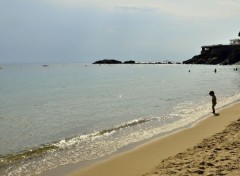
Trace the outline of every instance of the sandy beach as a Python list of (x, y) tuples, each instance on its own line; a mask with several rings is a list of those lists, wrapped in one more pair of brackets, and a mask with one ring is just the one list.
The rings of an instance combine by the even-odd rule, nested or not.
[(240, 122), (240, 103), (238, 103), (217, 112), (220, 114), (217, 116), (210, 116), (195, 125), (191, 128), (185, 129), (169, 136), (150, 142), (131, 151), (118, 155), (89, 167), (84, 169), (80, 169), (75, 168), (73, 172), (69, 173), (70, 176), (139, 176), (143, 175), (145, 176), (168, 175), (238, 175), (240, 172), (240, 143), (239, 139), (240, 134), (239, 130)]
[(206, 175), (210, 176), (221, 175), (225, 175), (238, 176), (240, 173), (240, 117), (238, 120), (231, 123), (226, 129), (221, 132), (216, 134), (209, 138), (205, 139), (199, 144), (187, 150), (172, 157), (170, 157), (164, 160), (154, 169), (150, 172), (144, 175), (145, 176), (171, 175)]

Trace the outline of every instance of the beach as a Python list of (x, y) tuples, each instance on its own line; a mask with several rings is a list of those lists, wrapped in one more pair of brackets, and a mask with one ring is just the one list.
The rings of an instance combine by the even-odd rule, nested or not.
[(223, 131), (212, 136), (212, 137), (205, 139), (199, 144), (191, 148), (184, 152), (168, 158), (164, 160), (152, 171), (144, 175), (145, 176), (170, 175), (213, 175), (211, 176), (218, 175), (239, 175), (240, 171), (240, 161), (239, 157), (240, 153), (240, 144), (239, 140), (240, 134), (239, 130), (240, 128), (240, 119), (233, 122)]
[(139, 176), (143, 175), (145, 176), (168, 175), (238, 175), (240, 171), (239, 156), (240, 142), (239, 144), (240, 102), (231, 106), (218, 111), (218, 116), (211, 115), (192, 127), (180, 131), (160, 139), (155, 140), (128, 152), (123, 153), (89, 167), (79, 170), (76, 168), (66, 175), (73, 176)]

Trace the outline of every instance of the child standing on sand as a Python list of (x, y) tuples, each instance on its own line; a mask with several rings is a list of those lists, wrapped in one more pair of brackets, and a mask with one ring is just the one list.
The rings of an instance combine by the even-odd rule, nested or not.
[(214, 93), (214, 91), (210, 91), (209, 94), (211, 97), (212, 95), (212, 106), (213, 114), (215, 114), (215, 107), (217, 103), (216, 97)]

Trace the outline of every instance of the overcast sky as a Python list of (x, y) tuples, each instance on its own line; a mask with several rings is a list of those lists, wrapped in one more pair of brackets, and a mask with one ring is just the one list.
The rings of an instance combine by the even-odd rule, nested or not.
[(221, 44), (228, 44), (230, 39), (238, 38), (238, 33), (240, 30), (240, 0), (0, 0), (0, 63), (15, 63), (73, 62), (92, 62), (101, 59), (110, 58), (123, 61), (132, 59), (138, 61), (161, 61), (166, 60), (181, 61), (189, 59), (193, 56), (200, 53), (202, 45)]

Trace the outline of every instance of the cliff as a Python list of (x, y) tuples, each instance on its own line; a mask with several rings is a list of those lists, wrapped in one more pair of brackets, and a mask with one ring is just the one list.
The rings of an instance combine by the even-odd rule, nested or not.
[(210, 46), (203, 46), (202, 49), (201, 54), (197, 55), (190, 59), (183, 62), (183, 64), (213, 64), (230, 65), (235, 64), (238, 62), (240, 62), (240, 45), (214, 45)]

